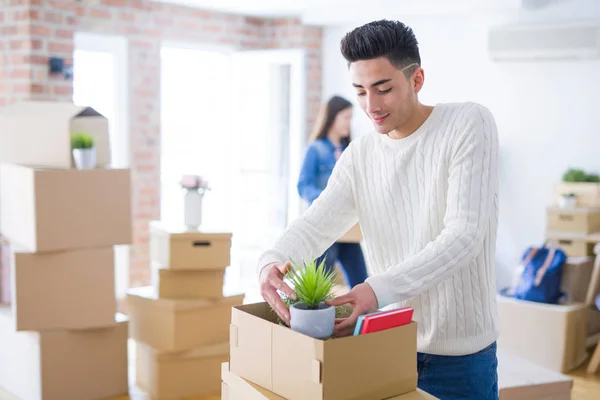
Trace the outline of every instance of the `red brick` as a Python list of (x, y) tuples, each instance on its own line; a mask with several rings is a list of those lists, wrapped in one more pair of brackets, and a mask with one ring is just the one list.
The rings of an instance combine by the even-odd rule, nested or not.
[(10, 78), (13, 79), (26, 79), (30, 77), (30, 71), (26, 69), (18, 69), (10, 71)]
[(49, 75), (49, 73), (47, 69), (44, 69), (40, 70), (34, 70), (33, 73), (33, 80), (36, 81), (45, 81), (48, 79)]
[(0, 26), (0, 35), (3, 36), (16, 35), (18, 30), (16, 26)]
[(52, 36), (54, 31), (50, 28), (46, 26), (38, 25), (31, 25), (30, 27), (30, 31), (32, 35), (37, 36)]
[(109, 10), (103, 9), (97, 9), (95, 8), (90, 10), (90, 16), (94, 18), (103, 19), (110, 19), (111, 17), (111, 13)]
[(34, 50), (39, 50), (43, 48), (43, 44), (42, 40), (36, 39), (32, 39), (31, 42), (31, 48)]
[(152, 4), (147, 0), (131, 0), (131, 7), (135, 8), (136, 9), (148, 11), (152, 10)]
[(136, 35), (140, 33), (140, 29), (136, 26), (129, 26), (125, 27), (125, 33), (131, 35)]
[(73, 38), (73, 32), (72, 30), (58, 29), (57, 29), (55, 33), (55, 36), (58, 38), (69, 38), (67, 39)]
[(69, 10), (71, 11), (78, 7), (76, 7), (76, 2), (75, 2), (71, 0), (46, 0), (46, 3), (52, 7), (49, 8), (65, 10)]
[(164, 31), (162, 29), (158, 29), (154, 28), (155, 29), (146, 29), (143, 31), (143, 35), (145, 36), (156, 37), (161, 37), (164, 35)]
[(31, 48), (31, 43), (29, 40), (23, 39), (17, 39), (15, 40), (11, 40), (10, 43), (10, 50), (29, 49)]
[(5, 15), (4, 11), (0, 11), (0, 23), (3, 23), (5, 20)]
[(6, 100), (4, 98), (0, 97), (0, 107), (4, 107), (6, 104)]
[(134, 13), (130, 12), (121, 12), (119, 15), (119, 19), (123, 21), (135, 21), (136, 17)]
[(46, 11), (44, 14), (42, 19), (47, 22), (53, 22), (51, 23), (61, 24), (63, 21), (63, 16), (62, 14), (50, 11)]
[(245, 20), (246, 24), (250, 25), (257, 26), (261, 27), (265, 25), (265, 19), (253, 17), (246, 17)]
[(52, 53), (73, 53), (74, 49), (74, 44), (72, 43), (67, 43), (50, 42), (47, 46), (49, 52)]
[(73, 92), (73, 87), (68, 85), (62, 85), (58, 86), (53, 86), (52, 88), (52, 92), (54, 95), (61, 96), (71, 96)]
[(223, 29), (223, 27), (219, 25), (206, 25), (202, 27), (202, 30), (206, 32), (221, 32)]
[(121, 7), (125, 7), (126, 5), (126, 0), (102, 0), (102, 4), (109, 6)]
[(203, 19), (210, 19), (210, 18), (214, 17), (214, 13), (204, 10), (193, 9), (189, 14), (190, 15), (194, 18)]
[(154, 20), (155, 23), (162, 26), (170, 26), (174, 25), (174, 19), (170, 17), (161, 16), (157, 16)]
[(86, 8), (82, 6), (81, 7), (77, 7), (75, 11), (77, 16), (80, 17), (84, 17), (86, 14)]
[(34, 83), (35, 84), (31, 84), (31, 93), (34, 94), (47, 94), (49, 91), (47, 86), (42, 84)]
[(14, 13), (14, 20), (17, 21), (23, 21), (36, 20), (40, 17), (38, 11), (34, 10), (19, 10)]

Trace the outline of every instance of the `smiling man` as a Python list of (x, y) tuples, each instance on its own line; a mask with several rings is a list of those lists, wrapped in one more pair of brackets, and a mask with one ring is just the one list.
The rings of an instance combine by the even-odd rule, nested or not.
[(353, 141), (337, 163), (326, 189), (305, 213), (292, 223), (271, 249), (265, 252), (259, 260), (261, 293), (284, 320), (289, 321), (289, 313), (277, 294), (277, 289), (293, 297), (293, 292), (282, 280), (290, 259), (299, 261), (316, 258), (355, 223), (360, 222), (373, 275), (346, 294), (331, 301), (332, 305), (351, 304), (355, 310), (350, 317), (336, 322), (335, 335), (350, 335), (359, 315), (384, 307), (413, 307), (418, 325), (418, 361), (419, 387), (440, 399), (498, 399), (496, 344), (499, 330), (497, 313), (494, 260), (497, 225), (498, 140), (494, 118), (486, 108), (476, 103), (445, 103), (428, 106), (419, 101), (418, 95), (425, 82), (417, 41), (411, 29), (399, 21), (376, 21), (357, 28), (342, 38), (341, 51), (348, 64), (360, 106), (373, 122), (376, 131)]

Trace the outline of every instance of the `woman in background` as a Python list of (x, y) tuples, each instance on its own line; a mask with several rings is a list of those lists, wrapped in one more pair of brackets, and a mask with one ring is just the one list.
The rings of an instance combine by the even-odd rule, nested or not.
[[(350, 128), (352, 115), (352, 104), (347, 100), (338, 96), (334, 96), (322, 107), (321, 112), (316, 124), (303, 162), (297, 187), (300, 195), (310, 206), (324, 189), (333, 170), (334, 166), (341, 154), (351, 142)], [(346, 243), (336, 242), (317, 260), (318, 264), (325, 258), (327, 271), (331, 271), (336, 261), (340, 262), (342, 269), (351, 288), (363, 282), (367, 277), (366, 266), (360, 243)]]

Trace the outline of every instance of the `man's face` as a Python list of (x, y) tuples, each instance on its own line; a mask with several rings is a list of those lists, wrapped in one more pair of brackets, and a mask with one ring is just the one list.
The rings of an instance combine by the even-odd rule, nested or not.
[(371, 119), (377, 131), (382, 134), (387, 134), (403, 126), (410, 118), (417, 104), (417, 93), (422, 85), (423, 70), (419, 68), (407, 79), (405, 72), (393, 66), (387, 58), (381, 57), (376, 59), (353, 62), (350, 67), (352, 83), (355, 88), (360, 106)]

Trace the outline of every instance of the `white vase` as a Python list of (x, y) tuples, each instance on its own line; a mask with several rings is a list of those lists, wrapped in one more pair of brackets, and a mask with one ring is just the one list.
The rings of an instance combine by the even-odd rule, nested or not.
[(96, 164), (96, 148), (88, 148), (86, 149), (73, 149), (72, 151), (74, 163), (77, 169), (91, 169), (95, 168)]
[(334, 331), (335, 319), (335, 307), (322, 303), (319, 305), (318, 309), (310, 309), (303, 303), (295, 303), (290, 308), (290, 326), (292, 330), (299, 332), (317, 339), (325, 339), (331, 337)]
[(187, 228), (193, 230), (198, 229), (202, 222), (202, 203), (204, 195), (200, 193), (196, 190), (187, 190), (184, 196), (184, 223)]
[(576, 204), (576, 197), (570, 196), (560, 196), (558, 199), (558, 204), (560, 208), (566, 209), (570, 209), (575, 208)]

